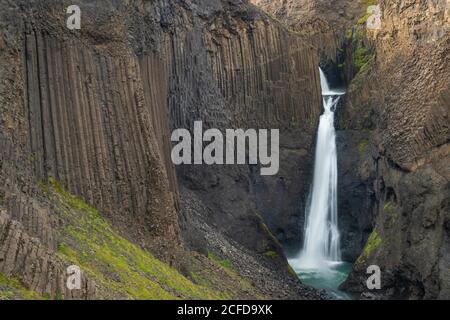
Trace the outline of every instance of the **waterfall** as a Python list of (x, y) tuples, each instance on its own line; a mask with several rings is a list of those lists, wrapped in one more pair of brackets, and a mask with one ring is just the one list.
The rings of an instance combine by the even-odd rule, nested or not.
[(340, 237), (338, 227), (337, 196), (337, 161), (336, 138), (334, 123), (334, 115), (335, 109), (340, 97), (344, 93), (331, 90), (324, 73), (320, 68), (320, 74), (324, 108), (324, 112), (320, 119), (317, 137), (313, 182), (312, 189), (306, 211), (306, 217), (304, 243), (298, 262), (302, 268), (313, 269), (320, 269), (325, 268), (331, 263), (335, 263), (340, 262), (341, 258), (340, 247)]
[(324, 111), (320, 119), (317, 135), (313, 182), (305, 213), (306, 217), (304, 233), (304, 242), (301, 251), (295, 256), (287, 260), (303, 283), (318, 289), (324, 289), (333, 296), (339, 299), (351, 299), (347, 294), (339, 290), (339, 286), (347, 277), (351, 269), (351, 264), (341, 261), (340, 242), (340, 236), (338, 228), (337, 193), (338, 172), (337, 163), (336, 135), (334, 124), (336, 107), (342, 94), (346, 93), (342, 91), (337, 91), (331, 88), (323, 71), (320, 68), (320, 76), (322, 91)]
[(322, 95), (329, 95), (327, 94), (331, 91), (325, 74), (321, 68), (319, 68), (320, 74), (321, 90), (322, 88)]

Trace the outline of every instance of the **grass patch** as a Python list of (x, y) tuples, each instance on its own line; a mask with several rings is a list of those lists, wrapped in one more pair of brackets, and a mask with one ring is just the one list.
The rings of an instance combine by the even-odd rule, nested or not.
[[(357, 70), (359, 72), (370, 63), (373, 59), (375, 54), (373, 49), (368, 43), (366, 37), (366, 29), (365, 24), (367, 20), (371, 15), (371, 13), (367, 13), (360, 18), (356, 24), (347, 30), (345, 35), (347, 42), (352, 44), (353, 50), (353, 64)], [(366, 2), (365, 7), (367, 8), (370, 6), (375, 5), (377, 1), (371, 0)]]
[(354, 56), (354, 63), (358, 70), (359, 71), (360, 71), (373, 59), (373, 55), (374, 55), (371, 49), (364, 46), (363, 42), (359, 40), (355, 47)]
[(374, 60), (374, 56), (372, 56), (368, 62), (362, 66), (360, 68), (356, 75), (352, 80), (349, 86), (348, 92), (350, 93), (356, 91), (367, 81), (367, 77), (370, 73), (372, 69)]
[(297, 277), (297, 275), (294, 269), (289, 265), (288, 266), (288, 272), (292, 275), (296, 277)]
[(268, 251), (264, 253), (264, 256), (268, 257), (272, 259), (276, 259), (278, 256), (278, 254), (276, 252), (272, 251)]
[(360, 157), (362, 157), (366, 152), (368, 145), (368, 140), (364, 139), (366, 140), (362, 140), (358, 145), (358, 149)]
[(383, 207), (384, 211), (388, 211), (392, 209), (393, 207), (393, 203), (389, 201), (385, 203)]
[(229, 270), (232, 269), (232, 265), (231, 264), (228, 260), (224, 259), (221, 259), (213, 253), (212, 252), (208, 252), (208, 258), (217, 264), (224, 268)]
[(383, 207), (383, 211), (387, 213), (387, 214), (391, 216), (395, 216), (397, 213), (395, 204), (391, 201), (389, 201), (385, 203)]
[(35, 292), (29, 290), (24, 287), (17, 279), (8, 277), (4, 274), (0, 272), (0, 300), (15, 300), (19, 299), (30, 300), (42, 300), (46, 298)]
[(367, 260), (371, 255), (374, 251), (380, 247), (382, 243), (382, 240), (375, 228), (369, 237), (365, 247), (364, 248), (363, 252), (357, 260), (355, 264), (359, 266), (364, 265)]
[(365, 5), (366, 11), (366, 12), (362, 17), (358, 19), (357, 24), (362, 25), (363, 25), (367, 22), (368, 18), (372, 15), (372, 13), (368, 13), (367, 10), (370, 6), (378, 4), (376, 0), (368, 0)]
[(103, 298), (140, 299), (218, 299), (225, 297), (223, 293), (215, 289), (196, 284), (182, 275), (176, 270), (156, 258), (151, 254), (118, 235), (112, 228), (109, 223), (100, 216), (99, 212), (81, 199), (68, 193), (55, 179), (49, 178), (49, 196), (62, 214), (64, 224), (61, 231), (60, 242), (58, 246), (58, 256), (68, 263), (78, 265), (85, 274), (96, 283), (99, 296)]

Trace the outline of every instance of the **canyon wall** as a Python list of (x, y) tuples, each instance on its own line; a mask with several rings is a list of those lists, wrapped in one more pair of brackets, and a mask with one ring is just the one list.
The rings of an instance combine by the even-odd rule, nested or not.
[(319, 54), (321, 67), (325, 70), (329, 82), (334, 86), (339, 85), (340, 81), (338, 65), (341, 64), (344, 58), (344, 53), (342, 49), (346, 39), (346, 32), (365, 12), (368, 3), (374, 2), (370, 0), (339, 0), (335, 1), (319, 0), (252, 0), (250, 1), (287, 25), (291, 29), (298, 33), (307, 36), (317, 49)]
[[(99, 209), (123, 236), (144, 248), (149, 250), (168, 263), (177, 265), (181, 242), (175, 205), (176, 193), (175, 174), (164, 159), (167, 145), (163, 139), (169, 137), (167, 107), (168, 80), (165, 65), (156, 55), (150, 53), (138, 59), (123, 40), (126, 34), (117, 14), (109, 19), (114, 11), (112, 7), (96, 12), (85, 10), (84, 31), (73, 36), (65, 27), (65, 18), (62, 4), (42, 1), (28, 5), (2, 1), (2, 27), (3, 55), (2, 120), (2, 197), (3, 215), (1, 271), (7, 275), (17, 277), (28, 289), (53, 296), (57, 293), (67, 298), (72, 296), (65, 286), (66, 272), (57, 254), (61, 240), (59, 230), (61, 218), (39, 189), (51, 179), (57, 180), (61, 187)], [(90, 290), (86, 290), (79, 295), (89, 298), (94, 294)]]
[[(337, 57), (334, 67), (325, 68), (330, 75), (339, 74), (336, 78), (348, 85), (347, 94), (338, 109), (337, 134), (339, 177), (339, 207), (344, 259), (356, 260), (352, 273), (341, 287), (363, 298), (399, 298), (424, 299), (449, 298), (449, 247), (448, 243), (449, 197), (449, 130), (449, 34), (450, 26), (448, 1), (333, 1), (327, 6), (319, 1), (275, 1), (255, 0), (255, 2), (300, 32), (313, 22), (325, 20), (322, 26), (318, 25), (316, 31), (324, 67), (333, 63), (332, 57)], [(382, 12), (380, 30), (367, 30), (366, 23), (369, 15), (364, 15), (368, 5), (379, 4)], [(369, 265), (377, 265), (381, 267), (382, 290), (368, 290), (366, 284), (367, 277), (366, 270)], [(323, 35), (331, 38), (328, 45), (320, 46), (320, 40)], [(338, 14), (342, 20), (334, 27)]]
[[(284, 22), (295, 32), (299, 33), (310, 39), (311, 43), (317, 48), (321, 67), (325, 72), (332, 87), (342, 87), (344, 83), (340, 71), (345, 72), (341, 67), (345, 65), (344, 61), (351, 50), (346, 50), (348, 32), (366, 10), (366, 2), (352, 1), (312, 1), (306, 0), (298, 1), (254, 0), (252, 2)], [(352, 133), (337, 127), (338, 169), (338, 187), (339, 225), (341, 232), (342, 249), (343, 259), (347, 261), (355, 261), (362, 249), (372, 229), (372, 203), (370, 199), (370, 193), (355, 172), (359, 156), (357, 145), (349, 138)], [(304, 219), (300, 218), (294, 223), (300, 226), (301, 231), (304, 227)], [(345, 109), (343, 101), (339, 103), (337, 116), (340, 117), (340, 111)], [(367, 135), (364, 131), (354, 132), (357, 137)], [(312, 178), (306, 174), (307, 184), (311, 183)], [(354, 76), (354, 69), (347, 72), (352, 73), (348, 81)], [(292, 221), (297, 217), (293, 216)]]
[[(366, 132), (365, 136), (353, 140), (360, 150), (358, 173), (366, 185), (373, 202), (372, 211), (375, 216), (374, 229), (348, 280), (343, 287), (370, 297), (380, 297), (426, 299), (449, 299), (449, 230), (448, 225), (449, 217), (449, 123), (450, 95), (449, 69), (450, 31), (449, 9), (445, 1), (429, 2), (412, 1), (407, 4), (395, 1), (379, 1), (383, 12), (382, 29), (367, 33), (367, 38), (374, 43), (374, 55), (352, 82), (340, 123), (351, 132)], [(382, 271), (382, 291), (369, 292), (365, 284), (367, 265), (379, 265)]]
[[(319, 297), (315, 292), (302, 286), (290, 272), (281, 247), (271, 232), (281, 230), (277, 236), (282, 239), (296, 237), (297, 227), (285, 232), (292, 214), (302, 215), (303, 176), (309, 165), (312, 139), (320, 111), (319, 81), (315, 49), (307, 40), (292, 34), (279, 24), (243, 1), (134, 1), (81, 1), (82, 29), (70, 32), (65, 26), (67, 15), (62, 14), (70, 3), (58, 1), (6, 1), (1, 1), (0, 52), (2, 58), (0, 87), (1, 111), (1, 212), (0, 273), (19, 281), (25, 288), (53, 298), (184, 297), (245, 297), (304, 298)], [(204, 166), (174, 168), (170, 160), (170, 130), (178, 127), (191, 128), (194, 120), (203, 120), (205, 127), (230, 128), (279, 128), (281, 132), (281, 170), (277, 177), (260, 178), (258, 168), (247, 166), (221, 168)], [(71, 261), (88, 268), (82, 289), (73, 293), (65, 288), (66, 268)], [(144, 267), (143, 260), (161, 267), (157, 276)], [(126, 257), (130, 271), (122, 274), (124, 265), (114, 257)], [(177, 270), (168, 269), (153, 259), (150, 253)], [(218, 289), (212, 294), (199, 277)], [(237, 272), (237, 276), (226, 271), (223, 261)], [(124, 285), (139, 286), (132, 289), (123, 289)], [(286, 193), (294, 195), (282, 200)], [(160, 288), (148, 292), (147, 287)], [(150, 281), (146, 288), (139, 287)]]
[[(182, 185), (195, 193), (205, 205), (213, 210), (216, 214), (205, 214), (209, 221), (239, 243), (254, 251), (262, 254), (273, 251), (283, 257), (283, 252), (265, 226), (282, 242), (296, 244), (300, 243), (297, 220), (303, 218), (304, 194), (308, 187), (304, 178), (312, 164), (311, 153), (313, 137), (321, 109), (320, 87), (315, 50), (306, 39), (290, 33), (280, 25), (250, 6), (243, 10), (236, 6), (229, 6), (226, 12), (220, 4), (215, 7), (213, 11), (203, 12), (202, 19), (196, 18), (197, 12), (180, 26), (176, 25), (169, 53), (173, 78), (170, 100), (170, 110), (173, 128), (192, 128), (195, 120), (202, 120), (204, 128), (219, 128), (223, 133), (226, 128), (259, 129), (280, 129), (280, 172), (272, 177), (262, 177), (258, 166), (188, 166), (178, 168), (178, 176)], [(204, 242), (197, 238), (196, 248), (205, 248)], [(199, 230), (188, 234), (198, 236), (202, 234)], [(189, 26), (187, 33), (185, 26)]]

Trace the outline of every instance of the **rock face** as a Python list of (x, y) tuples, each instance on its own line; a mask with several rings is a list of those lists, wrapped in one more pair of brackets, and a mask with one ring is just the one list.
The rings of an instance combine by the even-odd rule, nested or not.
[(251, 2), (273, 15), (285, 23), (295, 31), (308, 37), (318, 50), (322, 68), (326, 71), (329, 82), (333, 85), (338, 85), (340, 82), (338, 66), (344, 58), (341, 50), (344, 44), (346, 31), (354, 24), (356, 20), (364, 14), (366, 9), (366, 3), (371, 2), (363, 0), (359, 1), (339, 0), (330, 1), (324, 0), (251, 0)]
[[(297, 242), (297, 229), (292, 227), (292, 217), (301, 215), (306, 184), (302, 180), (311, 163), (310, 153), (313, 136), (320, 111), (318, 60), (315, 49), (306, 39), (290, 33), (285, 28), (243, 1), (104, 1), (94, 4), (90, 1), (81, 1), (82, 29), (70, 32), (66, 27), (65, 5), (59, 1), (37, 1), (2, 1), (0, 13), (0, 147), (0, 201), (0, 272), (18, 278), (26, 288), (52, 296), (73, 297), (62, 287), (66, 262), (59, 258), (66, 220), (46, 191), (48, 181), (56, 180), (64, 189), (98, 209), (120, 235), (187, 274), (192, 270), (189, 261), (198, 256), (191, 249), (230, 260), (234, 268), (257, 287), (250, 295), (236, 289), (239, 297), (254, 297), (260, 294), (278, 298), (297, 298), (318, 297), (313, 291), (305, 289), (289, 272), (281, 247), (271, 231), (284, 242)], [(195, 120), (203, 120), (205, 127), (228, 128), (275, 128), (281, 130), (281, 173), (274, 177), (260, 177), (258, 169), (251, 166), (214, 168), (206, 166), (174, 168), (170, 159), (170, 135), (173, 128), (191, 128)], [(84, 289), (77, 297), (88, 298), (97, 297), (90, 279), (83, 279)], [(203, 267), (211, 268), (210, 258), (196, 258)], [(37, 267), (31, 275), (30, 265)]]
[[(319, 89), (318, 62), (314, 48), (303, 38), (293, 35), (252, 7), (244, 11), (235, 6), (227, 7), (218, 6), (214, 15), (204, 13), (201, 22), (194, 19), (199, 13), (194, 11), (194, 18), (181, 22), (182, 27), (176, 27), (172, 48), (186, 48), (183, 52), (177, 51), (171, 53), (173, 78), (170, 107), (172, 118), (172, 128), (192, 128), (194, 120), (202, 120), (204, 128), (219, 128), (223, 133), (226, 128), (280, 129), (280, 173), (272, 177), (261, 177), (257, 166), (224, 167), (216, 166), (191, 166), (178, 168), (179, 181), (196, 195), (205, 205), (217, 213), (207, 216), (209, 222), (222, 230), (229, 236), (249, 249), (261, 253), (274, 251), (283, 256), (281, 248), (267, 231), (265, 224), (280, 242), (299, 244), (299, 234), (296, 219), (303, 216), (304, 194), (307, 187), (304, 177), (312, 164), (310, 154), (314, 132), (321, 109)], [(191, 26), (193, 32), (186, 32), (185, 25)], [(188, 65), (198, 66), (188, 70)], [(196, 247), (205, 247), (203, 242)]]
[[(343, 63), (347, 51), (342, 49), (346, 43), (347, 30), (351, 27), (366, 10), (365, 3), (361, 4), (355, 1), (311, 1), (307, 0), (297, 1), (255, 0), (254, 3), (288, 24), (294, 30), (308, 37), (318, 50), (321, 66), (325, 71), (332, 87), (343, 86), (343, 82), (339, 72), (338, 63)], [(342, 235), (342, 249), (343, 259), (347, 261), (355, 261), (359, 255), (372, 229), (372, 210), (371, 193), (367, 187), (361, 180), (357, 172), (359, 157), (358, 145), (360, 137), (369, 135), (360, 128), (352, 134), (347, 127), (345, 131), (337, 127), (338, 167), (338, 186), (339, 224)], [(297, 230), (304, 230), (304, 212), (299, 216), (291, 216), (292, 225), (299, 226)], [(307, 173), (303, 173), (309, 187), (303, 189), (303, 199), (308, 196), (311, 177)], [(338, 117), (340, 117), (340, 111), (345, 110), (344, 103), (340, 103)], [(296, 238), (298, 246), (302, 239)], [(309, 170), (312, 172), (312, 165)]]
[(394, 2), (381, 1), (383, 13), (382, 28), (377, 34), (367, 34), (375, 43), (376, 56), (363, 72), (356, 77), (351, 86), (341, 123), (344, 128), (371, 131), (367, 139), (360, 140), (361, 154), (359, 172), (374, 200), (373, 211), (376, 215), (373, 232), (362, 254), (357, 261), (349, 278), (343, 287), (350, 290), (370, 295), (365, 284), (367, 265), (380, 265), (382, 272), (382, 290), (374, 294), (383, 297), (423, 299), (449, 299), (448, 279), (449, 261), (448, 223), (449, 219), (449, 172), (448, 168), (449, 154), (449, 59), (449, 9), (444, 2), (424, 3), (413, 1), (407, 6)]
[[(330, 56), (338, 56), (342, 77), (349, 85), (347, 95), (339, 108), (337, 124), (339, 171), (339, 207), (344, 258), (352, 260), (359, 256), (349, 277), (341, 288), (360, 294), (364, 298), (449, 299), (449, 266), (448, 223), (450, 210), (448, 205), (449, 193), (449, 129), (449, 33), (450, 27), (448, 3), (444, 1), (378, 1), (382, 11), (381, 30), (367, 31), (364, 24), (368, 16), (362, 17), (368, 5), (377, 2), (337, 1), (328, 3), (344, 11), (325, 9), (321, 12), (318, 8), (327, 8), (321, 1), (255, 1), (262, 7), (285, 21), (299, 32), (303, 25), (310, 25), (314, 18), (326, 21), (317, 27), (318, 34), (331, 36), (330, 45), (321, 47), (326, 56), (322, 56), (322, 64), (326, 66)], [(368, 291), (366, 284), (367, 277), (366, 270), (369, 265), (379, 265), (382, 272), (382, 290)], [(337, 13), (343, 20), (337, 23), (346, 29), (331, 27), (334, 32), (328, 33), (328, 26), (335, 24)], [(315, 36), (320, 43), (321, 36)]]

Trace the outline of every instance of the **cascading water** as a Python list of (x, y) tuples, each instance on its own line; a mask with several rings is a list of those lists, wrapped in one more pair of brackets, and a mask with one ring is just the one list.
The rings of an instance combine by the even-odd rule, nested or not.
[(347, 297), (336, 289), (345, 278), (349, 269), (349, 265), (341, 262), (340, 241), (338, 226), (337, 197), (337, 160), (336, 137), (334, 122), (335, 109), (343, 92), (331, 90), (324, 73), (320, 68), (320, 75), (324, 108), (324, 112), (320, 119), (317, 137), (314, 172), (312, 189), (306, 212), (303, 249), (295, 258), (288, 260), (301, 279), (306, 283), (316, 287), (328, 289), (338, 297)]
[(326, 78), (322, 70), (320, 70), (322, 90), (324, 98), (324, 112), (320, 119), (317, 139), (315, 161), (314, 176), (312, 192), (306, 215), (306, 220), (305, 237), (301, 262), (304, 267), (315, 268), (322, 268), (327, 267), (328, 262), (337, 262), (341, 260), (337, 210), (337, 163), (336, 138), (334, 124), (334, 114), (335, 108), (341, 93), (331, 91)]

